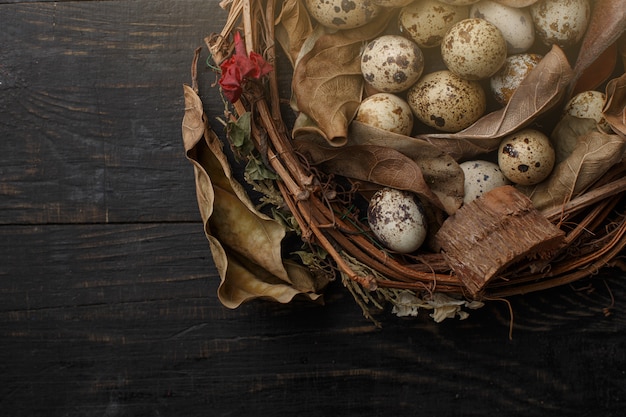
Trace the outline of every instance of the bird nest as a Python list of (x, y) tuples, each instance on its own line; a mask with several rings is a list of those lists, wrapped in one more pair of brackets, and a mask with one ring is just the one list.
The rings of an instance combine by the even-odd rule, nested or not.
[[(420, 79), (402, 91), (388, 91), (372, 82), (373, 75), (362, 71), (364, 57), (374, 41), (385, 35), (416, 42), (399, 22), (405, 6), (388, 7), (392, 2), (353, 1), (354, 7), (376, 7), (375, 17), (358, 26), (333, 28), (317, 22), (322, 19), (311, 4), (333, 4), (300, 0), (230, 0), (219, 4), (229, 13), (224, 29), (205, 38), (211, 56), (198, 76), (200, 47), (193, 58), (191, 85), (184, 85), (185, 107), (183, 137), (187, 157), (194, 166), (198, 204), (220, 279), (219, 300), (233, 309), (245, 301), (260, 297), (286, 303), (298, 296), (319, 301), (328, 282), (339, 277), (369, 318), (373, 310), (389, 305), (397, 315), (415, 315), (421, 309), (429, 309), (437, 322), (449, 317), (466, 317), (468, 309), (480, 307), (484, 302), (564, 285), (597, 273), (602, 267), (623, 267), (620, 256), (626, 242), (626, 223), (622, 209), (626, 185), (624, 153), (626, 146), (626, 77), (624, 73), (623, 1), (598, 1), (589, 11), (584, 33), (576, 41), (550, 42), (537, 30), (532, 52), (541, 57), (520, 80), (504, 104), (491, 99), (489, 78), (470, 81), (486, 91), (485, 111), (465, 127), (450, 132), (442, 129), (440, 116), (422, 120), (412, 104), (411, 129), (402, 133), (358, 116), (362, 101), (385, 92), (406, 101), (423, 99), (427, 94), (414, 88), (428, 73), (451, 71), (440, 46), (421, 49)], [(554, 152), (554, 164), (545, 179), (528, 184), (509, 181), (479, 190), (478, 197), (469, 198), (468, 183), (471, 176), (462, 163), (490, 162), (504, 172), (499, 154), (516, 156), (511, 139), (529, 130), (543, 132)], [(592, 90), (603, 94), (602, 109), (596, 116), (565, 111), (574, 96)], [(417, 248), (394, 245), (405, 237), (378, 231), (375, 220), (407, 231), (417, 222), (423, 233)], [(223, 103), (224, 116), (209, 121), (198, 88), (208, 73), (212, 103)], [(497, 4), (525, 13), (545, 2), (503, 0)], [(383, 192), (397, 192), (404, 200), (379, 203)], [(210, 126), (223, 124), (221, 139)]]

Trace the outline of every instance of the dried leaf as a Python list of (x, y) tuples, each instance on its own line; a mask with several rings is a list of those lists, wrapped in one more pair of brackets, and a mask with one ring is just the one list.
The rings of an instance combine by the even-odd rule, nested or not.
[(436, 194), (443, 205), (447, 213), (452, 214), (460, 207), (463, 201), (464, 189), (464, 180), (463, 172), (458, 163), (449, 155), (429, 142), (375, 128), (354, 120), (350, 126), (348, 145), (374, 145), (387, 147), (397, 150), (414, 161), (421, 170), (425, 180), (434, 194)]
[(353, 118), (361, 102), (364, 82), (360, 68), (361, 50), (367, 40), (372, 39), (385, 30), (391, 14), (385, 12), (368, 24), (359, 28), (336, 31), (332, 33), (325, 32), (320, 27), (310, 35), (315, 41), (306, 41), (294, 69), (292, 88), (297, 109), (306, 114), (312, 123), (300, 124), (300, 129), (294, 129), (294, 136), (313, 131), (320, 134), (332, 145), (339, 146), (345, 143), (349, 124)]
[(439, 199), (431, 190), (427, 184), (420, 169), (414, 161), (395, 150), (388, 147), (372, 145), (348, 145), (338, 148), (306, 138), (300, 138), (295, 141), (294, 146), (297, 152), (302, 153), (312, 164), (320, 166), (325, 172), (394, 188), (413, 192), (434, 205), (443, 209), (443, 205)]
[[(282, 259), (281, 242), (285, 235), (285, 228), (279, 223), (257, 211), (245, 190), (233, 177), (228, 160), (216, 135), (208, 126), (200, 98), (190, 86), (184, 86), (185, 110), (182, 129), (183, 139), (187, 157), (194, 166), (198, 204), (215, 264), (221, 277), (218, 295), (221, 302), (229, 308), (235, 308), (245, 301), (257, 297), (267, 297), (283, 303), (288, 302), (301, 293), (314, 301), (319, 295), (309, 291), (317, 286), (310, 274), (306, 288), (295, 286)], [(305, 281), (302, 271), (298, 271), (298, 285)]]
[(578, 144), (579, 137), (597, 129), (598, 124), (594, 119), (584, 118), (579, 118), (569, 114), (565, 114), (557, 124), (550, 136), (551, 142), (555, 151), (555, 166), (563, 161), (570, 156)]
[(620, 77), (609, 81), (606, 88), (606, 102), (603, 111), (604, 116), (606, 120), (611, 126), (614, 131), (622, 137), (626, 139), (626, 74), (624, 74)]
[(573, 74), (566, 57), (561, 49), (555, 45), (526, 77), (512, 96), (506, 107), (486, 115), (469, 127), (459, 132), (451, 134), (429, 134), (419, 135), (418, 138), (426, 140), (452, 155), (455, 159), (470, 158), (495, 150), (499, 145), (501, 138), (530, 124), (539, 116), (552, 108), (561, 101)]
[(584, 191), (623, 158), (626, 147), (626, 140), (616, 135), (611, 135), (595, 130), (579, 136), (575, 147), (569, 156), (557, 165), (548, 179), (534, 187), (520, 187), (521, 191), (530, 197), (535, 208), (542, 210), (559, 206), (567, 202)]
[[(575, 81), (582, 77), (586, 70), (590, 68), (606, 50), (614, 44), (626, 29), (626, 0), (596, 0), (594, 3), (591, 19), (581, 45), (579, 54), (574, 67)], [(598, 72), (589, 71), (590, 76), (596, 78), (598, 82), (589, 89), (595, 88), (608, 78), (611, 75), (615, 62), (613, 62), (613, 66), (597, 67)], [(612, 52), (614, 58), (615, 51)]]
[(504, 5), (517, 8), (521, 8), (529, 6), (533, 4), (539, 0), (494, 0), (497, 2)]
[(298, 0), (287, 0), (282, 3), (282, 7), (276, 21), (275, 37), (287, 55), (291, 63), (292, 67), (295, 66), (295, 62), (306, 39), (311, 35), (313, 28), (310, 17), (302, 1)]

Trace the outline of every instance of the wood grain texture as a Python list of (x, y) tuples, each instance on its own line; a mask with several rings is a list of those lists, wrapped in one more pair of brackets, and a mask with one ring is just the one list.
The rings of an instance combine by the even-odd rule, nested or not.
[[(0, 73), (0, 414), (14, 417), (87, 416), (226, 416), (267, 415), (450, 416), (515, 415), (622, 416), (626, 401), (626, 284), (623, 274), (609, 270), (576, 285), (510, 299), (514, 315), (513, 340), (508, 339), (510, 316), (506, 303), (493, 300), (464, 321), (451, 320), (436, 325), (425, 312), (416, 318), (399, 319), (388, 312), (379, 313), (384, 325), (380, 330), (367, 321), (340, 282), (331, 283), (323, 305), (299, 301), (285, 306), (258, 300), (231, 311), (220, 305), (215, 293), (219, 282), (197, 212), (191, 166), (184, 159), (180, 129), (182, 114), (182, 82), (188, 82), (192, 54), (207, 33), (220, 30), (225, 14), (217, 9), (217, 0), (114, 1), (0, 2), (0, 46)], [(215, 98), (206, 98), (211, 120), (220, 113), (221, 103)], [(202, 66), (203, 94), (209, 89), (212, 73)]]

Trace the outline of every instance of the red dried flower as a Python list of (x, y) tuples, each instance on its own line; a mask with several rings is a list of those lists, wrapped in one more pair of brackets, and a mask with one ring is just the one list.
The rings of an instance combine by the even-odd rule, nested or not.
[(261, 55), (255, 52), (251, 52), (249, 56), (246, 52), (244, 43), (239, 32), (236, 32), (234, 36), (235, 48), (235, 53), (220, 65), (221, 71), (221, 75), (219, 83), (226, 98), (233, 103), (239, 99), (242, 93), (242, 83), (247, 79), (259, 79), (265, 75), (272, 71), (273, 67), (263, 59)]

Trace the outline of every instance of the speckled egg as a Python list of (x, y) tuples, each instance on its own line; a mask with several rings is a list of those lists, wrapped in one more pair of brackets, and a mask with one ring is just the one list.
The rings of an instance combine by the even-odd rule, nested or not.
[(535, 32), (532, 18), (528, 9), (521, 9), (508, 6), (489, 0), (483, 0), (472, 5), (470, 11), (470, 17), (484, 19), (496, 26), (502, 34), (506, 42), (508, 55), (526, 52), (533, 44), (535, 40)]
[(415, 0), (372, 0), (374, 4), (381, 6), (381, 7), (394, 8), (399, 8), (407, 5), (414, 1)]
[(511, 97), (528, 74), (542, 59), (542, 55), (527, 53), (508, 56), (500, 70), (489, 79), (490, 91), (498, 103), (504, 106), (508, 103)]
[(366, 98), (362, 101), (355, 117), (355, 120), (368, 125), (403, 135), (410, 135), (413, 127), (413, 115), (410, 107), (406, 101), (399, 96), (389, 93), (377, 93)]
[(444, 132), (457, 132), (469, 126), (481, 117), (486, 109), (486, 95), (481, 85), (477, 82), (464, 79), (447, 70), (443, 70), (424, 75), (407, 93), (407, 101), (417, 119), (427, 125)]
[(467, 204), (485, 193), (499, 186), (507, 185), (509, 182), (502, 172), (497, 164), (493, 162), (481, 160), (473, 160), (461, 163), (460, 166), (464, 174), (464, 204)]
[(503, 35), (497, 27), (483, 19), (469, 18), (456, 23), (446, 34), (441, 44), (441, 52), (443, 60), (448, 69), (463, 78), (470, 80), (479, 80), (488, 78), (497, 72), (504, 63), (507, 55), (507, 46)]
[(431, 48), (439, 46), (447, 31), (456, 23), (469, 17), (469, 6), (458, 6), (442, 3), (436, 0), (422, 0), (420, 1), (415, 1), (401, 9), (398, 18), (398, 22), (401, 32), (409, 37), (422, 48)]
[(557, 44), (562, 47), (566, 47), (574, 45), (581, 40), (586, 30), (590, 17), (591, 8), (588, 0), (540, 0), (530, 6), (530, 12), (534, 23), (537, 36), (541, 39), (544, 44), (549, 45)]
[(366, 24), (376, 17), (380, 12), (381, 8), (371, 0), (306, 0), (305, 4), (310, 16), (322, 25), (334, 29), (350, 29), (362, 26)]
[(400, 35), (383, 35), (369, 42), (364, 49), (361, 59), (361, 71), (366, 82), (376, 90), (382, 92), (397, 93), (406, 90), (418, 80), (422, 73), (424, 66), (424, 59), (422, 51), (416, 43)]
[(549, 176), (555, 164), (555, 151), (546, 135), (539, 131), (527, 128), (506, 137), (502, 141), (499, 147), (498, 154), (498, 164), (502, 172), (511, 182), (522, 185), (531, 185), (538, 184)]
[(572, 97), (566, 105), (564, 110), (564, 114), (569, 114), (578, 118), (588, 118), (593, 119), (597, 122), (600, 129), (606, 132), (613, 132), (610, 126), (607, 122), (602, 112), (606, 97), (604, 93), (597, 91), (590, 90), (581, 92)]
[(418, 249), (426, 239), (427, 233), (427, 222), (421, 203), (412, 193), (391, 188), (383, 188), (375, 193), (369, 202), (368, 211), (368, 223), (374, 235), (387, 248), (400, 253), (409, 253)]

